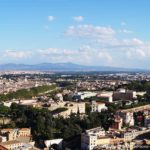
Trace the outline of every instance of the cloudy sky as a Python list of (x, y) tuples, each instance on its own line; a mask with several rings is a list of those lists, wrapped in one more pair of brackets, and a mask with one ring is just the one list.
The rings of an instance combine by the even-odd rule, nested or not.
[(149, 68), (150, 60), (150, 5), (150, 0), (73, 0), (0, 0), (0, 64), (9, 63), (16, 63), (35, 64), (45, 62), (71, 62), (79, 64), (87, 65), (110, 66), (122, 67), (139, 68)]

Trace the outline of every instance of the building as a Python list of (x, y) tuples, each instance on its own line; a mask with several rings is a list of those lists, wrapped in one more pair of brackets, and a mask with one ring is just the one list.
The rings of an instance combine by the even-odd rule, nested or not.
[(121, 117), (123, 119), (123, 123), (126, 125), (130, 126), (134, 126), (134, 119), (133, 112), (127, 111), (118, 111), (116, 114), (116, 115)]
[(117, 91), (113, 92), (113, 101), (124, 100), (132, 100), (134, 95), (134, 92), (130, 90), (120, 89)]
[(147, 93), (143, 91), (144, 92), (133, 92), (133, 97), (136, 98), (139, 96), (143, 96)]
[(112, 126), (113, 129), (121, 130), (121, 129), (123, 125), (123, 119), (121, 117), (117, 116), (116, 115), (113, 123)]
[(39, 150), (39, 149), (34, 147), (34, 146), (31, 145), (33, 144), (21, 142), (16, 140), (11, 140), (13, 141), (8, 141), (0, 143), (0, 150), (1, 150), (1, 146), (2, 148), (2, 150), (32, 150), (30, 149), (35, 150)]
[(22, 128), (18, 129), (18, 128), (15, 129), (9, 128), (5, 129), (1, 129), (0, 131), (0, 134), (6, 136), (8, 141), (10, 141), (18, 139), (20, 137), (30, 137), (31, 135), (31, 129), (29, 128)]
[(0, 143), (1, 147), (2, 145), (3, 147), (8, 149), (9, 150), (17, 149), (18, 148), (22, 146), (24, 144), (20, 142), (15, 140), (11, 140), (13, 141), (8, 141)]
[(90, 92), (86, 91), (84, 92), (76, 92), (72, 95), (72, 99), (75, 100), (85, 100), (83, 99), (88, 98), (93, 97), (97, 95), (98, 94), (94, 92)]
[(55, 99), (60, 102), (63, 102), (63, 95), (60, 93), (58, 93), (55, 95)]
[(6, 142), (7, 141), (7, 137), (5, 136), (0, 136), (0, 142)]
[(134, 139), (138, 134), (138, 132), (134, 130), (130, 130), (132, 131), (127, 131), (126, 133), (126, 131), (121, 133), (121, 138), (124, 138), (124, 141), (130, 141)]
[(106, 108), (105, 103), (100, 102), (92, 101), (92, 110), (90, 111), (95, 112), (101, 112), (103, 110), (107, 110), (107, 106)]
[(81, 138), (81, 149), (86, 150), (93, 150), (93, 148), (99, 145), (104, 144), (109, 144), (110, 142), (110, 138), (105, 136), (105, 132), (104, 129), (103, 129), (101, 127), (95, 128), (88, 130), (87, 129), (85, 133), (82, 133)]
[(144, 126), (149, 127), (150, 125), (150, 115), (146, 115), (144, 119)]
[(98, 97), (105, 100), (109, 102), (113, 102), (113, 95), (112, 97), (113, 93), (114, 92), (109, 91), (111, 92), (108, 91), (104, 91), (106, 92), (101, 92), (96, 96)]
[(85, 114), (85, 103), (83, 102), (66, 102), (64, 106), (62, 107), (68, 109), (64, 111), (53, 115), (55, 116), (53, 117), (62, 116), (65, 118), (69, 117), (71, 114), (71, 113), (78, 114), (78, 113), (81, 114)]

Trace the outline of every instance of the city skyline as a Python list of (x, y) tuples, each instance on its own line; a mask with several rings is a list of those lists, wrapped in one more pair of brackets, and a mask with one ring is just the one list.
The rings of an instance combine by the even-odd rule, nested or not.
[(0, 64), (11, 63), (15, 63), (36, 64), (46, 62), (52, 63), (65, 62), (70, 62), (83, 65), (106, 66), (150, 69), (149, 68), (150, 59), (150, 35), (148, 29), (150, 25), (149, 16), (149, 9), (150, 3), (148, 0), (140, 1), (133, 0), (132, 2), (128, 0), (124, 1), (117, 1), (119, 0), (111, 1), (106, 0), (101, 1), (97, 0), (92, 1), (86, 0), (81, 1), (79, 0), (74, 1), (72, 0), (38, 0), (34, 1), (26, 0), (18, 1), (20, 0), (14, 0), (10, 2), (9, 0), (1, 0), (0, 3), (0, 43)]

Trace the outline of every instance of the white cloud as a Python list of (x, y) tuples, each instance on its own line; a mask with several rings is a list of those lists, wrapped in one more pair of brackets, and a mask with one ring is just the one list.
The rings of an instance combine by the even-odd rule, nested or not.
[(98, 57), (102, 59), (106, 59), (107, 62), (112, 62), (113, 60), (112, 56), (110, 56), (112, 55), (107, 52), (99, 52), (98, 55)]
[[(13, 50), (8, 50), (6, 51), (1, 55), (5, 57), (2, 59), (8, 58), (24, 60), (22, 59), (24, 58), (28, 59), (32, 62), (34, 61), (45, 62), (71, 62), (79, 64), (90, 65), (99, 65), (119, 66), (119, 64), (121, 68), (123, 66), (127, 67), (129, 66), (134, 62), (143, 61), (148, 61), (150, 57), (150, 43), (147, 43), (140, 39), (136, 37), (132, 34), (128, 37), (127, 36), (126, 31), (122, 32), (117, 32), (120, 30), (107, 26), (82, 25), (76, 25), (68, 27), (65, 33), (66, 36), (74, 38), (75, 37), (78, 45), (76, 49), (54, 48), (49, 48), (45, 49), (35, 50), (32, 52), (20, 50), (19, 51)], [(38, 60), (34, 60), (33, 58), (38, 58)], [(80, 45), (85, 45), (83, 46)]]
[(73, 17), (73, 20), (79, 22), (83, 21), (84, 19), (84, 17), (82, 16), (77, 16)]
[(115, 33), (115, 31), (110, 27), (97, 26), (89, 25), (80, 25), (76, 26), (70, 26), (65, 33), (68, 36), (70, 36), (84, 38), (89, 38), (106, 39), (112, 37)]
[(97, 49), (91, 48), (90, 46), (86, 45), (81, 47), (77, 50), (62, 49), (54, 48), (42, 49), (38, 50), (39, 55), (44, 59), (47, 60), (51, 60), (53, 62), (69, 62), (85, 64), (89, 64), (96, 65), (93, 63), (97, 62), (104, 65), (109, 64), (111, 64), (113, 60), (112, 55), (107, 52)]
[(121, 33), (130, 34), (134, 33), (133, 32), (133, 31), (125, 29), (122, 29), (118, 31)]
[[(87, 56), (91, 57), (91, 56), (96, 59), (91, 59), (96, 62), (98, 59), (98, 55), (100, 59), (101, 58), (105, 58), (107, 60), (107, 64), (109, 62), (117, 62), (113, 64), (121, 64), (122, 61), (125, 61), (129, 63), (131, 60), (134, 61), (145, 60), (149, 58), (150, 58), (150, 43), (147, 43), (138, 38), (132, 36), (135, 36), (130, 34), (130, 38), (126, 36), (127, 33), (131, 33), (133, 32), (122, 28), (122, 32), (116, 32), (119, 30), (116, 30), (110, 27), (104, 26), (84, 25), (79, 25), (75, 26), (70, 26), (65, 33), (65, 35), (72, 37), (79, 38), (79, 40), (84, 39), (82, 42), (85, 42), (85, 38), (86, 39), (86, 43), (90, 43), (91, 52), (92, 50), (93, 54)], [(94, 47), (101, 50), (99, 52), (94, 50)]]
[(53, 16), (48, 16), (48, 21), (50, 21), (50, 22), (54, 20), (56, 18)]
[(32, 53), (28, 51), (24, 51), (10, 50), (6, 50), (5, 52), (4, 50), (3, 57), (6, 57), (10, 59), (20, 59), (29, 57), (33, 54)]

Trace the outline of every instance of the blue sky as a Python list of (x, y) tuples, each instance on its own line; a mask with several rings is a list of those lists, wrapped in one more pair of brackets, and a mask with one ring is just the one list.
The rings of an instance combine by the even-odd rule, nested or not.
[(149, 68), (150, 60), (150, 33), (149, 29), (150, 25), (150, 14), (149, 10), (150, 4), (150, 0), (74, 0), (0, 0), (0, 64), (13, 62), (14, 63), (18, 63), (35, 64), (43, 62), (71, 62), (79, 64), (90, 65), (108, 66), (140, 68)]

